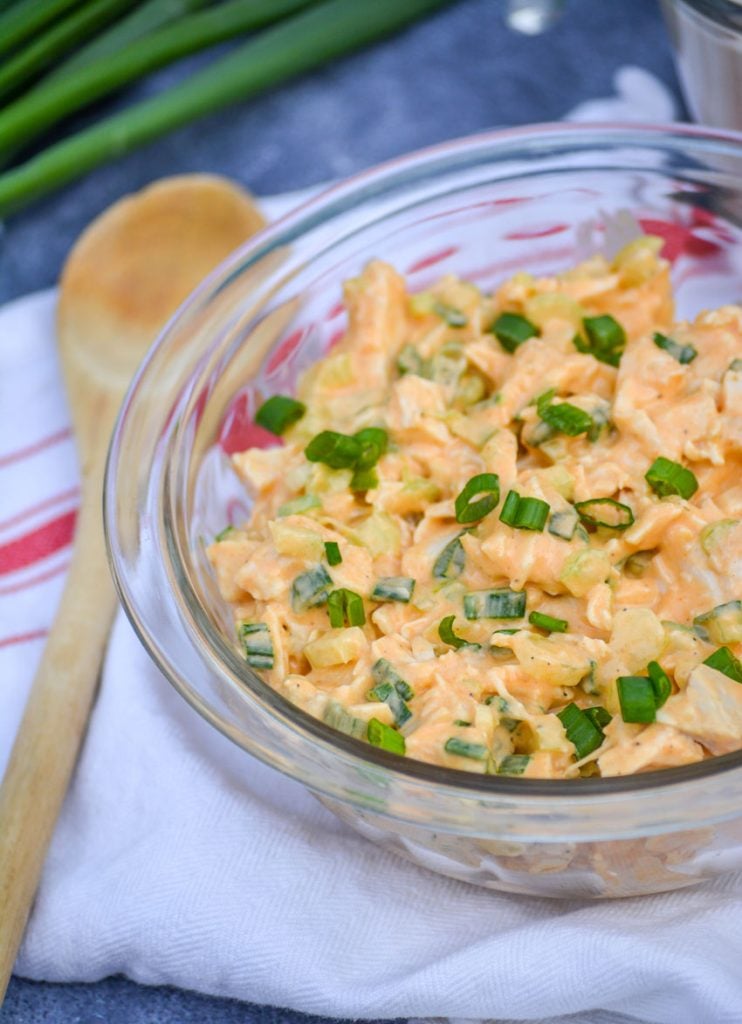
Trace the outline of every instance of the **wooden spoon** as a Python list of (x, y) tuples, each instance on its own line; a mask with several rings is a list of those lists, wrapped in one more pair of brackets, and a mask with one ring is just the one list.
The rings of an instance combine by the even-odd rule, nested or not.
[(102, 525), (102, 486), (108, 442), (124, 392), (135, 370), (161, 327), (199, 281), (233, 250), (265, 224), (248, 193), (218, 176), (194, 175), (166, 179), (113, 205), (86, 230), (71, 252), (62, 275), (58, 313), (58, 344), (79, 450), (82, 494), (72, 560), (64, 593), (29, 698), (0, 791), (0, 1004), (4, 995), (29, 914), (51, 837), (71, 777), (93, 703), (101, 664), (117, 601), (107, 562)]

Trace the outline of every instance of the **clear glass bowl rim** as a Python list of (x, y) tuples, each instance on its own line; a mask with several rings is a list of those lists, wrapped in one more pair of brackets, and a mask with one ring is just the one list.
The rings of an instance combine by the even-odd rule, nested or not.
[[(532, 158), (559, 147), (578, 152), (612, 148), (640, 149), (671, 152), (674, 146), (692, 145), (698, 153), (730, 157), (742, 162), (742, 133), (687, 125), (610, 124), (596, 123), (547, 123), (476, 134), (420, 150), (374, 167), (330, 187), (267, 227), (235, 252), (204, 280), (166, 325), (137, 372), (126, 395), (112, 439), (104, 488), (104, 518), (109, 561), (124, 609), (146, 650), (177, 691), (212, 725), (248, 752), (255, 754), (248, 741), (214, 714), (171, 668), (166, 657), (140, 618), (116, 541), (115, 487), (122, 454), (121, 437), (125, 417), (135, 415), (136, 398), (155, 353), (166, 347), (171, 334), (194, 305), (206, 303), (240, 263), (243, 270), (277, 246), (288, 245), (304, 233), (350, 210), (355, 200), (367, 201), (402, 183), (408, 184), (435, 171), (442, 173), (485, 162), (498, 163), (527, 150)], [(357, 767), (374, 765), (387, 775), (412, 783), (434, 786), (437, 792), (449, 797), (523, 799), (547, 797), (563, 806), (629, 796), (651, 790), (664, 795), (688, 783), (698, 793), (698, 785), (721, 776), (742, 791), (742, 750), (686, 766), (628, 776), (583, 779), (574, 781), (505, 778), (449, 769), (389, 754), (334, 730), (286, 700), (250, 670), (240, 674), (240, 684), (263, 711), (280, 718), (310, 742), (329, 748)], [(214, 636), (198, 638), (207, 645), (223, 676), (234, 678), (225, 663), (226, 639), (212, 631)], [(731, 812), (716, 817), (716, 821), (730, 816)]]

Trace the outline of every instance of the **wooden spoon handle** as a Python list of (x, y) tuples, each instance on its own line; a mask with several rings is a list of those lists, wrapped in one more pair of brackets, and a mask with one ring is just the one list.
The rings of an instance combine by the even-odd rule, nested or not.
[(106, 643), (117, 601), (106, 557), (101, 514), (102, 465), (88, 475), (78, 520), (72, 561), (60, 605), (29, 698), (0, 791), (0, 1004), (5, 992), (38, 885), (45, 857), (74, 767), (94, 698)]

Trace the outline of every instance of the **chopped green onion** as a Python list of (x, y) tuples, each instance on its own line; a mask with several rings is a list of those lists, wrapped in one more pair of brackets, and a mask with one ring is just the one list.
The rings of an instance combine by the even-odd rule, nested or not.
[(334, 469), (354, 469), (350, 487), (354, 490), (368, 490), (378, 486), (378, 478), (373, 468), (388, 448), (388, 434), (383, 428), (369, 427), (361, 430), (352, 436), (328, 430), (323, 431), (312, 439), (305, 449), (305, 455), (309, 461), (322, 463)]
[(346, 734), (362, 739), (367, 739), (367, 723), (363, 720), (352, 716), (338, 701), (329, 701), (322, 718), (326, 724)]
[(651, 679), (643, 676), (626, 676), (617, 678), (617, 688), (622, 717), (626, 723), (650, 723), (656, 720), (656, 706), (655, 690)]
[(314, 508), (321, 507), (321, 502), (315, 495), (307, 494), (290, 500), (281, 505), (277, 511), (277, 517), (284, 517), (302, 513)]
[(401, 726), (412, 717), (412, 713), (400, 694), (390, 681), (379, 684), (369, 691), (367, 695), (367, 700), (382, 702), (387, 704), (392, 712), (396, 725)]
[(255, 419), (256, 423), (277, 436), (281, 436), (287, 429), (301, 418), (306, 411), (306, 406), (301, 402), (287, 396), (275, 395), (265, 401), (256, 412)]
[(703, 614), (696, 616), (693, 621), (697, 631), (701, 633), (704, 639), (709, 639), (715, 643), (722, 644), (742, 641), (742, 601), (734, 600), (718, 606)]
[(500, 513), (499, 517), (501, 521), (510, 526), (514, 526), (517, 518), (517, 514), (520, 502), (520, 497), (515, 490), (510, 490), (507, 495)]
[(235, 531), (235, 527), (232, 525), (228, 525), (215, 535), (214, 539), (216, 543), (223, 541)]
[(406, 751), (406, 746), (404, 737), (393, 728), (379, 721), (378, 719), (373, 718), (368, 722), (367, 731), (367, 737), (370, 744), (395, 754), (404, 755)]
[(595, 317), (588, 317), (583, 319), (583, 327), (587, 336), (587, 342), (578, 333), (573, 340), (575, 347), (581, 352), (593, 355), (597, 359), (614, 367), (618, 366), (626, 344), (626, 335), (622, 326), (611, 316), (607, 314)]
[(621, 567), (623, 572), (627, 575), (633, 578), (640, 578), (651, 564), (656, 552), (652, 550), (645, 550), (636, 552), (625, 559)]
[(262, 669), (272, 669), (274, 665), (274, 652), (268, 625), (261, 622), (257, 623), (241, 622), (238, 628), (239, 635), (241, 639), (246, 660), (251, 667)]
[(698, 482), (692, 471), (675, 462), (664, 457), (658, 457), (652, 464), (646, 474), (645, 478), (654, 492), (661, 497), (678, 495), (685, 499), (689, 499), (698, 490)]
[(412, 596), (415, 585), (415, 579), (404, 577), (383, 577), (377, 581), (370, 595), (372, 600), (381, 601), (394, 601), (408, 604)]
[(342, 563), (342, 556), (337, 542), (332, 541), (330, 542), (325, 542), (324, 546), (327, 560), (329, 565), (332, 567), (336, 566)]
[(467, 646), (477, 647), (478, 645), (472, 644), (468, 641), (460, 637), (456, 636), (453, 630), (453, 624), (455, 619), (455, 615), (450, 615), (441, 620), (438, 629), (438, 633), (440, 640), (458, 649)]
[[(0, 217), (105, 162), (121, 156), (191, 120), (250, 97), (388, 35), (442, 5), (443, 0), (376, 0), (371, 4), (360, 4), (355, 0), (326, 0), (231, 49), (176, 85), (108, 117), (50, 147), (0, 177)], [(49, 12), (54, 5), (48, 0), (31, 0), (31, 5), (44, 11), (44, 21), (50, 21)], [(0, 31), (3, 52), (14, 49), (7, 33)], [(259, 6), (274, 11), (278, 6), (285, 11), (287, 4), (271, 0)], [(45, 106), (52, 106), (55, 96), (44, 90)], [(33, 34), (29, 24), (24, 26), (24, 36)], [(220, 4), (213, 12), (221, 19)]]
[(465, 617), (469, 620), (485, 618), (502, 619), (512, 619), (521, 617), (525, 614), (526, 600), (526, 591), (514, 591), (508, 588), (495, 589), (468, 593), (464, 595), (463, 604)]
[(578, 515), (573, 509), (565, 511), (553, 512), (549, 519), (547, 528), (549, 533), (567, 541), (571, 541), (575, 533), (579, 520)]
[(302, 612), (309, 608), (322, 604), (328, 600), (332, 580), (324, 567), (320, 565), (302, 573), (295, 578), (291, 587), (291, 602), (294, 612)]
[(513, 754), (504, 756), (497, 766), (497, 774), (504, 775), (523, 775), (531, 759), (530, 755), (516, 754)]
[(682, 345), (670, 337), (656, 331), (653, 336), (654, 344), (659, 348), (667, 352), (681, 364), (687, 364), (693, 361), (698, 355), (697, 349), (691, 344)]
[(518, 347), (530, 338), (539, 334), (539, 330), (533, 323), (523, 316), (514, 313), (503, 312), (487, 330), (496, 336), (503, 349), (512, 355)]
[(521, 497), (516, 491), (512, 490), (507, 495), (500, 514), (500, 521), (514, 528), (541, 532), (546, 524), (550, 510), (549, 504), (541, 499), (530, 497)]
[(588, 525), (605, 527), (621, 531), (625, 530), (634, 523), (634, 517), (632, 509), (627, 505), (616, 501), (610, 498), (597, 498), (575, 503), (575, 507), (582, 521)]
[(357, 593), (345, 588), (339, 588), (329, 594), (327, 600), (330, 623), (333, 628), (343, 628), (346, 621), (350, 627), (364, 625), (366, 620), (364, 607), (362, 598)]
[(447, 753), (476, 760), (486, 760), (488, 756), (488, 750), (485, 745), (468, 741), (455, 737), (451, 737), (445, 743), (444, 748)]
[(378, 476), (374, 468), (369, 469), (355, 470), (351, 479), (350, 486), (353, 491), (366, 491), (378, 487)]
[(556, 714), (564, 727), (567, 738), (574, 746), (578, 760), (583, 758), (601, 746), (604, 739), (603, 732), (599, 725), (573, 702)]
[(445, 321), (449, 326), (457, 328), (463, 327), (468, 324), (468, 318), (463, 312), (456, 308), (437, 300), (432, 307), (432, 312)]
[(569, 624), (567, 620), (559, 619), (538, 611), (534, 611), (530, 613), (528, 620), (532, 625), (550, 632), (567, 632)]
[(738, 683), (742, 683), (742, 664), (727, 647), (720, 647), (704, 661), (705, 665), (721, 672)]
[(305, 455), (310, 462), (320, 462), (334, 469), (354, 468), (362, 450), (361, 442), (354, 437), (333, 431), (325, 430), (316, 435), (305, 448)]
[(459, 719), (454, 720), (454, 725), (464, 728), (465, 727), (472, 727), (472, 722)]
[(430, 377), (430, 368), (429, 361), (423, 359), (415, 347), (410, 344), (405, 344), (397, 356), (396, 364), (399, 375), (411, 374), (423, 377)]
[(582, 409), (570, 403), (566, 402), (551, 404), (552, 393), (548, 392), (537, 400), (538, 415), (545, 423), (555, 430), (571, 437), (575, 437), (583, 433), (590, 433), (595, 426), (592, 416)]
[(433, 577), (439, 579), (452, 579), (458, 577), (463, 570), (465, 563), (465, 552), (459, 535), (448, 543), (439, 554), (433, 566)]
[(414, 696), (414, 692), (406, 681), (397, 672), (389, 661), (384, 658), (380, 658), (374, 664), (371, 670), (373, 679), (376, 685), (388, 683), (394, 686), (401, 697), (405, 700), (410, 700)]
[(734, 358), (731, 362), (726, 372), (742, 372), (742, 358)]
[(356, 432), (353, 436), (361, 445), (361, 452), (355, 464), (356, 470), (371, 469), (387, 451), (389, 442), (388, 433), (383, 428), (375, 427), (368, 427)]
[(499, 478), (497, 474), (489, 473), (481, 473), (470, 478), (455, 500), (455, 508), (456, 518), (459, 523), (469, 523), (482, 519), (496, 507), (500, 497)]
[(669, 676), (657, 661), (650, 661), (647, 670), (654, 691), (655, 703), (656, 708), (662, 707), (672, 692), (672, 684)]
[(515, 528), (540, 532), (544, 530), (550, 511), (550, 506), (546, 501), (533, 497), (520, 497), (515, 525)]
[(583, 710), (583, 712), (593, 723), (597, 727), (602, 730), (612, 721), (612, 716), (603, 706), (594, 706)]

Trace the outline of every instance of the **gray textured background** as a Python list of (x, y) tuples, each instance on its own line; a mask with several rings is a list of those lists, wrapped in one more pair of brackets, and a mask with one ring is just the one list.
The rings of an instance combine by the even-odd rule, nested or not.
[[(193, 171), (221, 171), (238, 179), (260, 195), (299, 188), (354, 172), (397, 154), (486, 128), (558, 119), (583, 99), (612, 95), (615, 69), (630, 62), (655, 73), (679, 97), (667, 39), (656, 0), (567, 0), (565, 14), (555, 27), (537, 38), (512, 33), (503, 22), (504, 0), (462, 0), (402, 34), (253, 101), (179, 131), (86, 178), (6, 222), (0, 235), (0, 302), (55, 283), (67, 249), (87, 223), (114, 200), (161, 175)], [(214, 999), (170, 989), (146, 989), (118, 977), (92, 985), (45, 985), (15, 978), (0, 1016), (3, 1024), (253, 1024), (299, 1024), (318, 1020), (286, 1011)], [(158, 90), (200, 64), (203, 58), (187, 60), (98, 109), (104, 113)], [(625, 1018), (597, 1014), (579, 1017), (580, 1024), (617, 1023)]]

